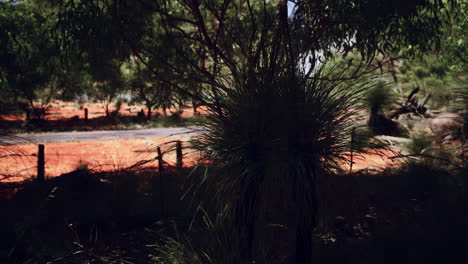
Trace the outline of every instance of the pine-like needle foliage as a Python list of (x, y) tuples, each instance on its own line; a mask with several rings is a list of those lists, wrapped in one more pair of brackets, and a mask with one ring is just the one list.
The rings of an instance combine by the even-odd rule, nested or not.
[(289, 241), (296, 245), (296, 255), (302, 255), (298, 251), (307, 251), (311, 241), (313, 228), (316, 224), (317, 209), (316, 184), (318, 178), (347, 160), (346, 151), (349, 151), (351, 130), (353, 123), (353, 118), (361, 107), (361, 99), (371, 82), (348, 78), (343, 71), (324, 66), (306, 73), (304, 65), (296, 63), (288, 63), (284, 56), (270, 52), (271, 56), (267, 56), (256, 65), (248, 67), (232, 86), (211, 110), (204, 125), (204, 133), (197, 139), (196, 146), (204, 151), (207, 162), (224, 167), (226, 173), (214, 177), (207, 174), (204, 180), (215, 183), (218, 191), (216, 197), (223, 209), (224, 215), (236, 228), (246, 244), (239, 246), (250, 253), (249, 258), (259, 254), (259, 245), (263, 244), (267, 236), (264, 228), (272, 223), (287, 226)]

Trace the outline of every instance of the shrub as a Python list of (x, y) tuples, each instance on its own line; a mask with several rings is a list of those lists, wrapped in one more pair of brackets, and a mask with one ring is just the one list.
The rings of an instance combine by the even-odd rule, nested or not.
[(181, 121), (182, 117), (181, 116), (183, 112), (183, 110), (182, 109), (178, 109), (178, 110), (173, 113), (172, 112), (171, 119), (174, 121)]
[[(246, 244), (240, 246), (247, 259), (260, 257), (260, 248), (269, 251), (264, 246), (270, 233), (264, 231), (265, 226), (272, 224), (287, 226), (289, 235), (274, 242), (298, 246), (294, 250), (309, 252), (312, 236), (312, 231), (316, 225), (317, 209), (317, 179), (323, 176), (325, 171), (332, 171), (337, 168), (339, 163), (348, 158), (343, 153), (349, 150), (351, 130), (353, 123), (352, 118), (361, 107), (360, 101), (365, 91), (372, 83), (368, 80), (359, 80), (347, 81), (333, 68), (321, 67), (308, 75), (300, 68), (292, 68), (280, 58), (264, 64), (246, 66), (245, 72), (237, 79), (215, 107), (211, 108), (204, 125), (204, 132), (194, 146), (205, 153), (205, 159), (226, 169), (224, 174), (212, 179), (204, 179), (214, 182), (217, 187), (216, 199), (220, 205), (220, 212), (232, 220), (234, 230)], [(288, 252), (285, 256), (291, 256), (297, 253)], [(207, 174), (208, 178), (214, 176)]]
[(81, 170), (89, 172), (90, 171), (89, 164), (88, 162), (81, 160), (79, 160), (76, 165), (75, 168), (75, 170)]
[(430, 154), (433, 149), (433, 141), (428, 133), (423, 130), (417, 130), (413, 132), (412, 132), (410, 136), (411, 140), (411, 143), (406, 144), (406, 149), (408, 150), (409, 154)]
[(372, 87), (367, 94), (366, 99), (366, 103), (368, 108), (370, 109), (371, 113), (378, 113), (383, 110), (389, 107), (396, 97), (396, 93), (393, 91), (393, 87), (389, 84), (383, 81), (378, 81), (376, 85)]

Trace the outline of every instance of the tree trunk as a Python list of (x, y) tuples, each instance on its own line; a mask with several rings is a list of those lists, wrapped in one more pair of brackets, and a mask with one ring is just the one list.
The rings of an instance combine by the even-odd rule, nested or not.
[(107, 103), (106, 105), (105, 103), (105, 109), (106, 117), (109, 117), (110, 116), (109, 109), (109, 104), (111, 103)]
[(279, 7), (279, 15), (281, 26), (283, 30), (286, 30), (287, 25), (288, 7), (288, 1), (286, 0), (280, 0)]
[(147, 105), (147, 120), (150, 120), (152, 116), (152, 107), (151, 105)]
[(167, 110), (165, 106), (161, 107), (163, 108), (163, 112), (164, 116), (167, 116)]

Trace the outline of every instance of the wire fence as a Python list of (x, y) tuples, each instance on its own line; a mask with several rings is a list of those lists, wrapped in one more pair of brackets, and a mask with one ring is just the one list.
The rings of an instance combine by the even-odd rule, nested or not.
[(174, 168), (180, 168), (195, 164), (197, 152), (190, 148), (188, 142), (180, 140), (171, 140), (156, 144), (147, 144), (147, 146), (136, 148), (130, 146), (131, 139), (123, 142), (119, 145), (115, 142), (80, 142), (60, 144), (51, 143), (47, 144), (32, 144), (25, 146), (15, 146), (3, 147), (2, 155), (0, 155), (0, 182), (16, 182), (34, 179), (42, 181), (49, 177), (54, 177), (78, 169), (85, 169), (93, 171), (111, 171), (134, 170), (151, 167), (155, 169)]

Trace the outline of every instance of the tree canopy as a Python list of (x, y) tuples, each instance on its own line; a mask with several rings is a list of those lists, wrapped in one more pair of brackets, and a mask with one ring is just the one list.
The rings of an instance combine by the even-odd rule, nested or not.
[(57, 58), (57, 49), (51, 35), (51, 28), (52, 22), (48, 16), (39, 10), (28, 5), (13, 5), (6, 3), (0, 3), (0, 43), (2, 47), (0, 51), (0, 72), (2, 72), (3, 78), (1, 89), (3, 95), (16, 98), (21, 97), (25, 98), (31, 102), (37, 98), (35, 92), (37, 87), (43, 87), (47, 86), (54, 72), (55, 64), (54, 57)]
[[(1, 82), (4, 91), (13, 85), (24, 89), (11, 89), (13, 93), (23, 90), (21, 97), (34, 98), (34, 86), (52, 86), (52, 68), (57, 86), (67, 85), (71, 87), (59, 93), (70, 99), (75, 93), (70, 91), (84, 92), (90, 85), (89, 80), (97, 81), (109, 65), (122, 64), (133, 58), (150, 71), (159, 84), (169, 88), (181, 96), (208, 105), (216, 101), (236, 78), (260, 65), (262, 52), (275, 52), (267, 49), (275, 42), (283, 41), (285, 45), (292, 45), (289, 56), (293, 64), (306, 61), (312, 70), (319, 60), (330, 57), (337, 52), (344, 54), (357, 51), (368, 61), (379, 54), (389, 57), (411, 57), (447, 44), (446, 32), (449, 24), (458, 24), (451, 29), (461, 32), (451, 47), (454, 52), (464, 52), (459, 44), (466, 29), (463, 1), (436, 1), (432, 0), (404, 1), (286, 1), (282, 0), (266, 1), (237, 0), (233, 1), (165, 0), (112, 1), (106, 0), (81, 1), (77, 0), (55, 1), (32, 1), (2, 2), (2, 60)], [(34, 85), (27, 85), (28, 79), (33, 81)], [(31, 70), (24, 64), (35, 65)], [(446, 56), (460, 58), (464, 56)]]
[[(302, 60), (316, 61), (321, 57), (330, 57), (335, 51), (346, 52), (358, 50), (366, 60), (378, 54), (398, 56), (404, 51), (406, 56), (424, 52), (440, 46), (443, 25), (447, 23), (447, 16), (459, 16), (452, 8), (451, 14), (447, 14), (450, 6), (457, 6), (458, 1), (442, 1), (422, 0), (409, 2), (405, 1), (290, 1), (291, 11), (287, 17), (287, 1), (257, 1), (243, 0), (231, 1), (167, 0), (112, 1), (108, 0), (82, 1), (68, 0), (64, 1), (49, 1), (57, 11), (59, 20), (56, 28), (62, 48), (69, 50), (77, 49), (85, 53), (96, 63), (103, 63), (109, 58), (128, 59), (132, 54), (157, 75), (160, 81), (168, 83), (175, 90), (209, 104), (226, 86), (228, 75), (234, 78), (258, 64), (264, 49), (284, 37), (276, 33), (284, 27), (287, 32), (287, 37), (296, 41), (285, 41), (285, 45), (293, 44), (292, 53), (295, 61)], [(180, 80), (193, 80), (206, 87), (210, 87), (211, 96), (203, 98), (181, 85)], [(169, 70), (174, 78), (166, 78), (162, 70)]]

